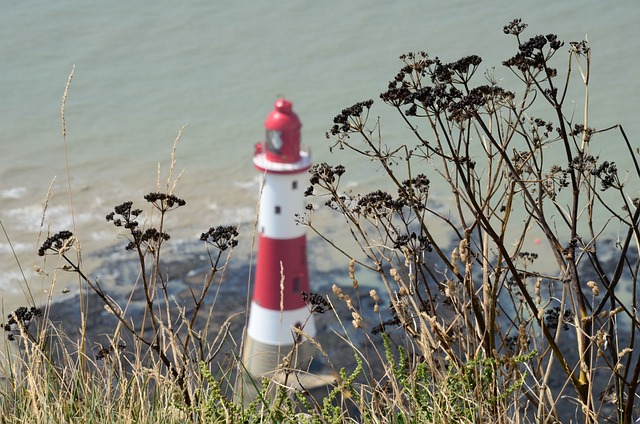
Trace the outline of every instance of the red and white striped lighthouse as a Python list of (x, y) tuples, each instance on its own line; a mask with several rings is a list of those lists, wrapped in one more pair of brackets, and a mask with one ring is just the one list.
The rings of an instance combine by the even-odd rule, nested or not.
[(296, 223), (296, 214), (302, 215), (305, 211), (304, 193), (306, 172), (311, 166), (310, 152), (301, 149), (300, 136), (301, 123), (292, 109), (292, 103), (285, 99), (279, 99), (265, 121), (266, 140), (255, 145), (254, 165), (264, 176), (262, 193), (259, 206), (257, 259), (254, 288), (243, 355), (244, 365), (251, 375), (258, 377), (274, 371), (282, 357), (290, 352), (296, 342), (296, 334), (292, 331), (293, 327), (304, 327), (303, 331), (311, 337), (315, 336), (315, 325), (309, 309), (302, 295), (302, 291), (309, 292), (309, 281), (306, 250), (306, 234), (305, 227)]

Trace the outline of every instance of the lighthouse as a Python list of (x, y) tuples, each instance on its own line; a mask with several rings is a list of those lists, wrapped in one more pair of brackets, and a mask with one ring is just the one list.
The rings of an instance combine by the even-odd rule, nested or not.
[(311, 165), (310, 152), (301, 148), (300, 137), (301, 122), (292, 109), (292, 103), (285, 99), (278, 99), (265, 121), (266, 135), (265, 140), (255, 145), (253, 164), (264, 177), (260, 199), (257, 228), (258, 234), (257, 259), (253, 294), (243, 352), (243, 361), (247, 371), (255, 378), (270, 375), (286, 355), (296, 349), (291, 366), (307, 359), (300, 357), (299, 336), (293, 329), (299, 328), (312, 338), (316, 332), (315, 323), (301, 292), (309, 292), (309, 280), (306, 249), (306, 227), (297, 224), (295, 217), (305, 212), (304, 192), (306, 174)]

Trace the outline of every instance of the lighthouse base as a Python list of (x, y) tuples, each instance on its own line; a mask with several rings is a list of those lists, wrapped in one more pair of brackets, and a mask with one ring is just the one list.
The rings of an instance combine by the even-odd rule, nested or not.
[[(291, 375), (292, 380), (289, 384), (296, 380), (295, 373), (301, 371), (307, 371), (314, 355), (318, 350), (307, 341), (293, 345), (275, 345), (263, 343), (248, 336), (245, 339), (242, 357), (242, 363), (244, 370), (241, 377), (237, 382), (235, 392), (237, 396), (242, 397), (241, 401), (247, 405), (258, 397), (258, 390), (262, 389), (262, 379), (267, 378), (273, 380), (281, 380), (283, 375)], [(242, 390), (237, 384), (241, 384)]]
[(252, 377), (259, 379), (264, 377), (271, 378), (275, 371), (279, 369), (289, 368), (293, 370), (303, 370), (308, 367), (313, 355), (313, 347), (310, 342), (305, 342), (295, 345), (276, 345), (266, 344), (255, 340), (251, 337), (246, 337), (242, 358), (245, 369), (249, 372)]

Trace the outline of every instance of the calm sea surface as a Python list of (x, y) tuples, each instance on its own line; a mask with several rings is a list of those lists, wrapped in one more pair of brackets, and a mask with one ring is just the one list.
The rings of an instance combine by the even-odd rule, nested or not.
[[(518, 16), (530, 25), (525, 35), (556, 33), (565, 41), (577, 41), (587, 36), (592, 48), (591, 125), (599, 128), (621, 122), (636, 146), (640, 125), (638, 117), (640, 43), (637, 32), (640, 3), (634, 0), (606, 1), (601, 0), (472, 2), (408, 0), (400, 2), (352, 0), (344, 2), (287, 0), (278, 2), (158, 1), (101, 1), (61, 0), (53, 1), (16, 1), (3, 4), (0, 21), (0, 216), (28, 280), (34, 279), (33, 270), (44, 197), (55, 176), (44, 226), (54, 232), (72, 228), (61, 126), (61, 100), (71, 68), (76, 65), (66, 107), (68, 160), (78, 236), (86, 253), (120, 242), (116, 230), (103, 219), (113, 206), (129, 199), (144, 207), (142, 196), (156, 188), (158, 162), (165, 182), (173, 140), (186, 124), (177, 153), (177, 171), (185, 170), (175, 193), (189, 202), (169, 222), (174, 238), (195, 237), (210, 226), (253, 221), (258, 189), (257, 174), (251, 163), (254, 143), (262, 138), (264, 121), (278, 95), (289, 97), (303, 124), (303, 143), (311, 147), (315, 162), (346, 163), (352, 182), (368, 187), (381, 180), (372, 164), (330, 154), (324, 134), (341, 108), (378, 95), (400, 67), (399, 54), (421, 49), (448, 62), (473, 53), (482, 56), (484, 68), (497, 67), (496, 75), (512, 78), (499, 64), (517, 51), (513, 39), (502, 34), (502, 26)], [(22, 277), (5, 236), (0, 233), (0, 298), (6, 311), (24, 302), (20, 283)], [(382, 123), (384, 140), (397, 142), (410, 135), (390, 118)], [(622, 166), (628, 162), (625, 151), (615, 152), (603, 145), (598, 152), (609, 154)], [(386, 115), (381, 103), (374, 113)]]

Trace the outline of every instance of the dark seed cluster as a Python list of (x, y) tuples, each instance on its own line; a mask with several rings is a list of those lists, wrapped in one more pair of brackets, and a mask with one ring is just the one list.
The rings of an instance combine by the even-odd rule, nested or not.
[(96, 360), (105, 360), (110, 358), (112, 354), (116, 352), (120, 353), (126, 349), (126, 343), (122, 341), (116, 346), (111, 345), (108, 347), (101, 347), (95, 357)]
[(170, 239), (170, 235), (164, 232), (160, 232), (155, 228), (148, 228), (143, 232), (137, 229), (133, 230), (131, 233), (134, 238), (135, 239), (126, 246), (126, 250), (136, 250), (137, 246), (146, 245), (148, 246), (153, 243), (157, 243), (161, 241), (165, 241)]
[(153, 192), (144, 196), (144, 198), (147, 202), (152, 203), (156, 207), (163, 212), (180, 207), (186, 205), (186, 201), (175, 196), (176, 195), (157, 192)]
[(42, 311), (40, 308), (32, 307), (29, 308), (21, 306), (12, 313), (8, 315), (8, 319), (7, 323), (3, 325), (4, 330), (7, 334), (7, 339), (11, 341), (15, 340), (15, 337), (20, 334), (20, 329), (25, 332), (35, 317), (42, 317)]
[(540, 256), (536, 253), (532, 252), (521, 252), (518, 254), (518, 258), (526, 265), (530, 265), (534, 263), (538, 258)]
[(617, 168), (614, 162), (605, 161), (597, 168), (591, 171), (591, 174), (595, 176), (600, 179), (601, 183), (601, 190), (604, 191), (610, 188), (620, 186), (617, 172)]
[(368, 112), (373, 103), (373, 99), (365, 101), (359, 102), (350, 107), (343, 109), (340, 114), (336, 115), (333, 120), (334, 124), (332, 128), (326, 134), (327, 138), (341, 134), (346, 135), (353, 130), (352, 123), (359, 119), (365, 110)]
[(392, 318), (388, 319), (373, 327), (371, 331), (372, 335), (377, 335), (381, 333), (386, 333), (387, 327), (393, 327), (400, 326), (401, 322), (397, 314), (397, 313), (393, 307), (389, 309), (392, 315)]
[(132, 209), (133, 201), (128, 201), (114, 207), (114, 211), (106, 215), (106, 220), (113, 223), (117, 227), (122, 227), (129, 230), (132, 238), (125, 248), (127, 250), (135, 250), (145, 248), (153, 250), (152, 244), (170, 240), (170, 235), (165, 232), (161, 232), (155, 228), (149, 228), (143, 231), (139, 228), (139, 223), (136, 219), (144, 212), (140, 209)]
[(403, 195), (406, 193), (414, 193), (416, 192), (424, 196), (428, 195), (429, 191), (430, 181), (424, 174), (419, 174), (413, 178), (403, 181), (402, 185), (404, 189), (404, 193), (399, 190), (399, 195)]
[(387, 91), (380, 94), (380, 98), (386, 103), (395, 107), (408, 106), (404, 113), (408, 116), (436, 116), (445, 112), (450, 115), (446, 119), (458, 122), (472, 118), (478, 110), (488, 105), (490, 100), (492, 109), (506, 103), (515, 95), (495, 85), (489, 85), (469, 88), (468, 84), (482, 62), (481, 58), (476, 55), (467, 56), (450, 63), (443, 63), (438, 58), (432, 59), (424, 52), (404, 54), (399, 58), (406, 63), (388, 85)]
[(522, 72), (527, 72), (540, 71), (546, 68), (547, 76), (551, 77), (556, 76), (557, 72), (555, 69), (547, 68), (547, 64), (549, 57), (545, 52), (545, 48), (548, 44), (550, 54), (558, 50), (564, 43), (558, 40), (556, 34), (549, 34), (545, 36), (539, 34), (520, 44), (518, 53), (510, 59), (503, 61), (503, 65), (511, 68), (515, 68)]
[(576, 42), (571, 42), (569, 43), (571, 51), (579, 55), (586, 55), (590, 50), (590, 48), (587, 41), (583, 40), (584, 41)]
[[(529, 119), (530, 130), (531, 136), (533, 143), (536, 147), (540, 146), (543, 142), (549, 139), (549, 137), (554, 129), (554, 126), (552, 122), (548, 122), (540, 118), (533, 118), (533, 117)], [(526, 118), (522, 118), (522, 123), (524, 124)], [(560, 129), (556, 129), (558, 133), (560, 133)]]
[(565, 310), (563, 315), (562, 322), (560, 322), (560, 314), (561, 310), (559, 306), (546, 310), (544, 319), (545, 325), (551, 329), (556, 329), (561, 323), (562, 327), (562, 330), (569, 330), (569, 324), (572, 324), (574, 315), (571, 310)]
[(123, 227), (127, 229), (132, 230), (140, 224), (136, 220), (143, 211), (139, 209), (132, 209), (133, 201), (127, 201), (115, 207), (113, 212), (106, 215), (106, 219), (109, 223), (110, 220), (116, 227)]
[(433, 78), (434, 82), (445, 83), (467, 83), (475, 71), (482, 61), (480, 57), (476, 55), (470, 55), (462, 58), (454, 62), (446, 64), (437, 63), (434, 69)]
[(512, 354), (513, 354), (517, 353), (519, 337), (515, 336), (507, 336), (504, 341), (506, 349)]
[(310, 184), (315, 185), (322, 183), (324, 186), (331, 185), (340, 177), (346, 172), (346, 168), (342, 165), (332, 166), (326, 163), (321, 163), (313, 166), (309, 171), (310, 175)]
[(372, 217), (385, 215), (391, 212), (399, 212), (407, 203), (405, 199), (401, 198), (394, 199), (389, 193), (381, 190), (377, 190), (362, 196), (357, 200), (356, 205), (353, 209), (353, 212), (359, 214)]
[(301, 294), (304, 302), (308, 302), (311, 306), (311, 313), (319, 313), (321, 314), (332, 309), (332, 307), (325, 298), (321, 295), (317, 293), (311, 292), (308, 293), (302, 290)]
[(485, 105), (485, 97), (481, 86), (473, 89), (467, 95), (462, 97), (459, 101), (451, 102), (447, 108), (450, 120), (457, 122), (461, 122), (465, 120), (473, 118), (478, 110)]
[(448, 109), (449, 105), (458, 101), (463, 97), (463, 93), (457, 88), (451, 85), (438, 82), (432, 86), (427, 86), (416, 88), (411, 87), (406, 81), (399, 82), (395, 80), (389, 83), (388, 90), (380, 94), (380, 98), (386, 103), (398, 107), (402, 105), (410, 105), (409, 109), (405, 112), (409, 116), (418, 116), (419, 109), (428, 114), (435, 115)]
[(520, 34), (526, 29), (528, 25), (527, 24), (522, 22), (522, 20), (518, 18), (519, 19), (515, 19), (506, 25), (504, 26), (503, 30), (505, 34), (518, 36)]
[(587, 142), (591, 141), (592, 136), (596, 133), (596, 129), (591, 127), (586, 126), (582, 124), (575, 124), (571, 132), (570, 131), (570, 135), (574, 136), (578, 136), (582, 134), (584, 134), (584, 138), (585, 142)]
[(215, 247), (221, 251), (237, 246), (238, 242), (237, 238), (239, 234), (235, 226), (218, 226), (216, 227), (212, 227), (206, 232), (201, 234), (200, 240), (205, 242)]
[(45, 240), (45, 241), (38, 251), (38, 256), (44, 256), (49, 250), (53, 253), (59, 253), (67, 241), (72, 238), (73, 234), (71, 231), (63, 230)]

